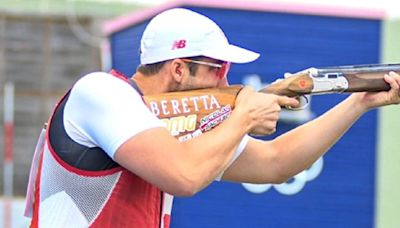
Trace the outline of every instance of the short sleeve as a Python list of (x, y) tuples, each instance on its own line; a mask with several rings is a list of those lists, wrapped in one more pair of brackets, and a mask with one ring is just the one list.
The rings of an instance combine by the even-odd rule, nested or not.
[(119, 147), (130, 138), (139, 133), (148, 129), (158, 127), (164, 127), (164, 124), (148, 109), (139, 93), (128, 83), (118, 78), (106, 73), (99, 72), (87, 75), (77, 81), (72, 89), (65, 107), (64, 116), (64, 124), (68, 135), (76, 142), (89, 147), (100, 147), (112, 158)]

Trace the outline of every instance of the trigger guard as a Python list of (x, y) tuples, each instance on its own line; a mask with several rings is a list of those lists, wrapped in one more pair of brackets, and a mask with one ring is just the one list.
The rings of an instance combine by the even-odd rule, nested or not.
[(295, 98), (299, 101), (299, 106), (297, 107), (285, 106), (286, 109), (294, 111), (306, 109), (308, 106), (310, 102), (310, 100), (309, 95), (301, 95), (303, 96), (299, 96)]

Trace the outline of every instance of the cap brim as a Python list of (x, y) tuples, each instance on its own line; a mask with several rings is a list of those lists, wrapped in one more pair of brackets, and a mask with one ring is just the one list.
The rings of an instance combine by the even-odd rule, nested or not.
[(260, 55), (260, 54), (240, 47), (233, 45), (228, 45), (223, 48), (219, 49), (213, 49), (205, 52), (203, 55), (212, 58), (229, 62), (236, 63), (248, 63), (256, 60)]

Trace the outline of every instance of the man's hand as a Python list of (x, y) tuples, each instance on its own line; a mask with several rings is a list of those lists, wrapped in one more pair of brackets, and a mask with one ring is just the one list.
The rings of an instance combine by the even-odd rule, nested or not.
[(359, 103), (365, 110), (366, 111), (370, 109), (387, 105), (396, 104), (400, 104), (400, 75), (394, 72), (390, 72), (389, 74), (384, 76), (385, 81), (389, 84), (390, 84), (391, 88), (389, 91), (381, 92), (374, 92), (356, 93), (352, 96), (359, 96), (360, 101)]
[(261, 135), (266, 135), (274, 133), (276, 130), (276, 126), (281, 108), (285, 106), (297, 107), (299, 103), (296, 98), (291, 98), (284, 96), (280, 96), (272, 94), (268, 94), (256, 92), (250, 87), (244, 87), (239, 94), (236, 100), (234, 112), (239, 112), (243, 117), (248, 119), (248, 132), (252, 134)]

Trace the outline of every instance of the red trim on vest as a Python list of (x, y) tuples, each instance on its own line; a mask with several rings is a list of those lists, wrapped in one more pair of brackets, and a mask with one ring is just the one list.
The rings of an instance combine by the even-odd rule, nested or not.
[(113, 69), (108, 73), (110, 74), (127, 82), (130, 80), (122, 73), (114, 69)]
[(98, 228), (113, 227), (136, 227), (159, 228), (160, 224), (161, 197), (161, 193), (159, 189), (139, 177), (128, 171), (123, 171), (123, 172), (110, 197), (99, 215), (91, 225), (90, 227)]
[(163, 219), (164, 227), (162, 228), (169, 228), (170, 226), (170, 224), (171, 216), (167, 214), (165, 215), (164, 215)]
[(43, 159), (43, 153), (44, 147), (43, 147), (40, 155), (39, 162), (38, 170), (34, 188), (33, 210), (33, 213), (31, 222), (30, 227), (33, 228), (38, 228), (39, 226), (39, 215), (40, 195), (40, 186), (41, 174)]

